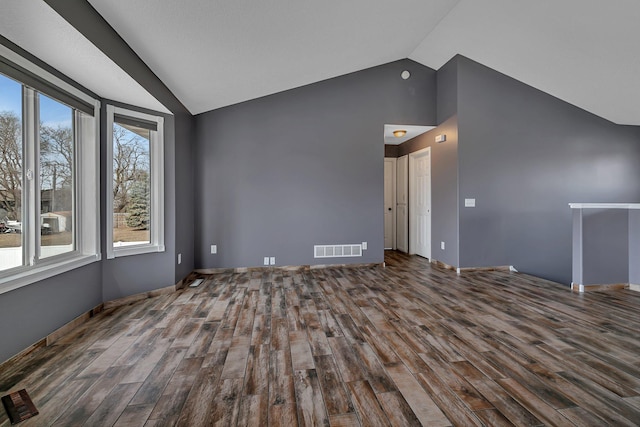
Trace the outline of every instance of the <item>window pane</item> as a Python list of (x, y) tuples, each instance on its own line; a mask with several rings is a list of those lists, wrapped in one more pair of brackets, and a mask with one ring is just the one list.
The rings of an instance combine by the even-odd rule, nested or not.
[(73, 109), (39, 93), (39, 114), (40, 160), (39, 164), (40, 180), (40, 224), (41, 244), (40, 259), (72, 251), (74, 250), (74, 142)]
[(113, 128), (113, 237), (114, 247), (150, 243), (150, 223), (151, 199), (150, 195), (151, 183), (150, 158), (150, 130), (124, 123), (114, 123)]
[(23, 217), (22, 206), (22, 164), (23, 160), (22, 145), (22, 85), (0, 74), (0, 271), (19, 266), (24, 264), (22, 235), (21, 231)]

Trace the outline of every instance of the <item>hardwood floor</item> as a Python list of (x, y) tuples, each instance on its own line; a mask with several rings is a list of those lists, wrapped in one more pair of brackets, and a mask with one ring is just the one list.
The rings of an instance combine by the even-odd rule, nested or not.
[[(228, 273), (208, 276), (201, 286), (107, 310), (49, 347), (38, 349), (15, 364), (0, 366), (0, 394), (26, 388), (41, 413), (20, 426), (194, 426), (211, 425), (450, 426), (554, 425), (561, 426), (640, 425), (640, 293), (624, 290), (576, 294), (559, 285), (522, 274), (496, 271), (457, 274), (434, 266), (419, 257), (389, 253), (386, 267)], [(9, 426), (5, 412), (1, 412), (0, 427)]]

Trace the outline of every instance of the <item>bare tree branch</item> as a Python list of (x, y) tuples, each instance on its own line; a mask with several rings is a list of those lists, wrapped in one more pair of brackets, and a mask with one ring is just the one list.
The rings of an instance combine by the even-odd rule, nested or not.
[(4, 210), (9, 219), (20, 220), (20, 214), (22, 183), (22, 143), (21, 122), (19, 117), (14, 112), (0, 112), (0, 208)]
[(117, 125), (114, 125), (113, 140), (113, 198), (114, 204), (113, 208), (115, 213), (127, 212), (129, 206), (131, 202), (131, 190), (134, 183), (140, 179), (141, 174), (146, 176), (149, 172), (149, 163), (148, 140), (145, 139)]

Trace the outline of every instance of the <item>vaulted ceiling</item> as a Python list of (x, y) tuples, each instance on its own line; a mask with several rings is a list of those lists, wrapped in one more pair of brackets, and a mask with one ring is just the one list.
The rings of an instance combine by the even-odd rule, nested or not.
[[(191, 0), (159, 2), (155, 0), (87, 0), (186, 107), (191, 113), (196, 114), (404, 58), (408, 58), (437, 70), (456, 54), (461, 54), (586, 110), (620, 124), (640, 125), (640, 57), (637, 43), (640, 38), (640, 3), (635, 0), (608, 2), (597, 0), (544, 0), (515, 2), (511, 0), (328, 0), (313, 2), (290, 0), (253, 1)], [(103, 97), (150, 108), (166, 110), (160, 103), (41, 0), (4, 1), (0, 18), (0, 34)]]

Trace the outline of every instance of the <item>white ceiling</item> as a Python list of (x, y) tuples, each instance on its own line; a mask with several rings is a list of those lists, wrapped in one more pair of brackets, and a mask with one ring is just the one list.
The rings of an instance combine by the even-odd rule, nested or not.
[[(384, 124), (384, 143), (390, 145), (398, 145), (424, 133), (435, 128), (435, 126), (406, 125), (389, 124)], [(405, 135), (401, 137), (397, 137), (392, 133), (397, 130), (402, 130), (407, 131)]]
[(462, 0), (421, 43), (409, 57), (436, 70), (457, 53), (461, 54), (577, 106), (619, 124), (640, 125), (640, 0), (546, 0), (524, 1), (502, 0)]
[(407, 57), (457, 2), (453, 0), (396, 0), (392, 1), (350, 0), (299, 1), (295, 0), (250, 1), (202, 0), (171, 1), (143, 0), (115, 2), (111, 0), (88, 0), (91, 4), (113, 27), (193, 114), (199, 113), (319, 81)]
[(170, 112), (126, 73), (41, 0), (11, 0), (2, 2), (0, 9), (0, 34), (56, 69), (102, 97), (165, 112)]
[[(195, 114), (396, 60), (409, 58), (435, 69), (459, 53), (616, 123), (640, 125), (640, 58), (638, 44), (640, 37), (640, 3), (636, 0), (546, 0), (526, 1), (500, 0), (328, 0), (313, 2), (286, 0), (255, 1), (189, 0), (159, 2), (155, 0), (88, 0), (191, 112)], [(8, 0), (3, 2), (0, 17), (0, 33), (101, 96), (158, 110), (159, 103), (40, 0)]]

